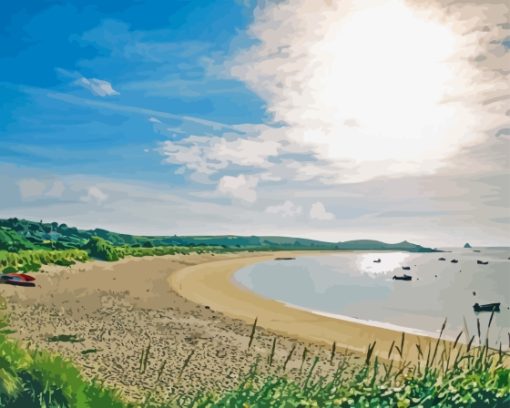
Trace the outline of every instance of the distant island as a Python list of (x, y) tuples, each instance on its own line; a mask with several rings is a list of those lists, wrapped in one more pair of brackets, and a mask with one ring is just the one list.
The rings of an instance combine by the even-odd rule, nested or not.
[(469, 243), (465, 243), (464, 246), (464, 248), (472, 248), (472, 247)]

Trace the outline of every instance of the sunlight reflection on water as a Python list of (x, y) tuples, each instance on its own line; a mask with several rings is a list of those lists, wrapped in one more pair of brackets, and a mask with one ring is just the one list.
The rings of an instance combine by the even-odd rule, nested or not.
[[(381, 252), (379, 253), (370, 253), (360, 254), (356, 261), (358, 269), (363, 273), (370, 275), (378, 275), (388, 273), (407, 265), (406, 261), (410, 260), (411, 256), (409, 253), (399, 252)], [(373, 262), (376, 260), (380, 260), (380, 262)]]

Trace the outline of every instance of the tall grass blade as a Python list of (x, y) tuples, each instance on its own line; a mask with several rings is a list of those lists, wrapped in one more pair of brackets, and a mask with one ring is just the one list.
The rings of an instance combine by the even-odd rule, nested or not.
[(465, 342), (468, 343), (470, 338), (470, 335), (468, 325), (465, 316), (463, 316), (464, 331), (466, 338), (465, 337)]
[(402, 332), (400, 347), (400, 356), (402, 359), (403, 355), (405, 339), (405, 332)]
[(252, 328), (250, 336), (249, 344), (248, 345), (248, 350), (251, 347), (254, 337), (257, 323), (258, 319), (258, 317), (256, 317), (254, 322)]
[(440, 341), (445, 328), (446, 327), (447, 319), (445, 319), (441, 328), (439, 336), (436, 342), (431, 362), (431, 366), (433, 366), (437, 353)]
[(143, 369), (142, 373), (144, 373), (146, 370), (148, 362), (149, 354), (150, 354), (151, 344), (150, 339), (147, 347), (145, 353), (143, 364)]
[(470, 350), (473, 342), (475, 338), (474, 334), (469, 341), (467, 345), (467, 352), (468, 354)]
[(368, 365), (370, 363), (371, 357), (373, 353), (376, 343), (376, 341), (373, 342), (375, 343), (369, 344), (366, 357), (365, 364), (366, 365)]
[(490, 328), (494, 315), (495, 311), (494, 307), (492, 310), (488, 324), (488, 329)]
[(159, 382), (163, 373), (165, 367), (167, 362), (167, 360), (164, 360), (160, 367), (158, 371), (156, 382)]
[(477, 330), (479, 341), (479, 346), (481, 346), (481, 336), (480, 321), (478, 317), (477, 319)]
[(395, 343), (395, 341), (393, 340), (390, 347), (388, 354), (388, 357), (386, 358), (390, 359)]
[(306, 360), (307, 354), (308, 354), (308, 350), (306, 346), (305, 346), (302, 354), (302, 358), (301, 363), (300, 370), (299, 370), (301, 374), (301, 372), (303, 367)]
[(391, 359), (390, 364), (387, 371), (386, 372), (383, 382), (385, 382), (383, 383), (387, 382), (392, 371), (393, 365), (393, 359), (392, 361)]
[(418, 352), (418, 356), (419, 358), (423, 358), (423, 355), (420, 344), (416, 344), (416, 347)]
[(458, 343), (463, 332), (462, 329), (457, 336), (454, 343), (453, 348), (454, 349), (455, 349)]
[(332, 364), (335, 356), (336, 350), (336, 342), (334, 341), (332, 345), (330, 360), (330, 364)]
[(286, 370), (287, 365), (291, 358), (296, 348), (296, 344), (294, 344), (289, 353), (290, 354), (288, 354), (283, 366), (283, 371), (287, 371)]
[(188, 365), (191, 359), (195, 352), (194, 348), (190, 353), (185, 360), (183, 365), (179, 372), (178, 377), (178, 378), (182, 378), (181, 377), (184, 371)]
[(306, 389), (308, 385), (309, 381), (316, 366), (319, 360), (319, 357), (316, 356), (314, 359), (313, 363), (308, 373), (304, 383), (304, 388)]
[(275, 336), (272, 343), (271, 352), (269, 358), (269, 365), (272, 366), (272, 364), (275, 352), (276, 344), (276, 338)]

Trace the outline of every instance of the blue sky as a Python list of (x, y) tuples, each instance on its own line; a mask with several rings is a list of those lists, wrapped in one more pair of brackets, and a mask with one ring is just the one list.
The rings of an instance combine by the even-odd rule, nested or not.
[(430, 245), (463, 245), (466, 240), (479, 245), (507, 245), (510, 220), (510, 178), (508, 58), (510, 29), (506, 23), (507, 4), (488, 0), (457, 2), (447, 7), (435, 2), (421, 4), (402, 0), (286, 1), (234, 0), (230, 1), (152, 0), (121, 1), (24, 1), (3, 4), (0, 20), (0, 186), (0, 217), (21, 217), (62, 222), (84, 228), (102, 227), (122, 232), (152, 234), (270, 234), (302, 236), (332, 240), (371, 238), (394, 242), (407, 240)]
[[(156, 153), (143, 151), (153, 149), (157, 143), (168, 136), (156, 130), (142, 109), (200, 118), (230, 124), (260, 121), (264, 114), (264, 103), (240, 81), (209, 72), (208, 64), (218, 64), (234, 49), (247, 41), (242, 34), (251, 17), (251, 7), (234, 1), (196, 2), (183, 1), (79, 2), (10, 2), (3, 14), (2, 31), (0, 35), (2, 92), (3, 106), (0, 118), (0, 159), (11, 163), (41, 167), (58, 171), (119, 177), (158, 180), (169, 183), (182, 182), (170, 169), (162, 169)], [(87, 87), (79, 85), (80, 78), (96, 78), (110, 83), (115, 94), (100, 96)], [(87, 104), (106, 99), (109, 104), (134, 107), (130, 112)], [(57, 96), (61, 95), (77, 97), (71, 101)]]

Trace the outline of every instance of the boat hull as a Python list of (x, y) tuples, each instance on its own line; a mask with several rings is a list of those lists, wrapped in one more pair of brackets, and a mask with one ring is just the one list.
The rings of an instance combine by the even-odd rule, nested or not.
[(477, 303), (473, 306), (474, 311), (477, 312), (499, 312), (500, 310), (500, 303), (494, 303), (490, 304), (480, 305)]

